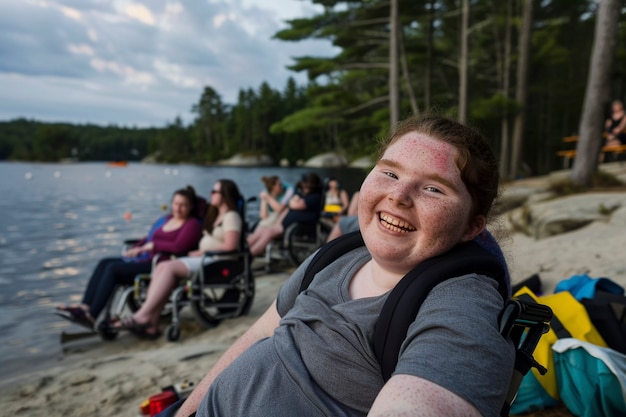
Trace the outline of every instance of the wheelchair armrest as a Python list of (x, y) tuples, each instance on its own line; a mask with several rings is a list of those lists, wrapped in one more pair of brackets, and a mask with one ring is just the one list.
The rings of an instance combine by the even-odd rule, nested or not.
[(121, 255), (122, 256), (124, 256), (125, 252), (142, 239), (127, 239), (122, 242)]
[(222, 250), (212, 251), (205, 251), (203, 255), (204, 257), (221, 256), (226, 256), (231, 255), (242, 256), (248, 254), (248, 252), (247, 251), (243, 251), (239, 249), (235, 249), (235, 250), (226, 251)]

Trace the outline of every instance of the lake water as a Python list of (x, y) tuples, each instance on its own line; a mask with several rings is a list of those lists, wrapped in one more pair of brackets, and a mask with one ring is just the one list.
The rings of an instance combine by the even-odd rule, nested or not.
[[(79, 302), (89, 276), (99, 259), (120, 254), (122, 240), (144, 236), (151, 224), (169, 204), (173, 191), (189, 184), (201, 195), (207, 197), (215, 180), (222, 178), (234, 179), (245, 197), (256, 196), (262, 188), (261, 175), (278, 175), (285, 180), (294, 183), (306, 172), (313, 170), (323, 178), (334, 175), (351, 194), (358, 188), (366, 172), (359, 169), (255, 168), (205, 167), (189, 165), (151, 165), (131, 163), (126, 167), (111, 167), (104, 163), (57, 164), (17, 163), (0, 163), (0, 368), (5, 377), (54, 362), (63, 354), (59, 336), (71, 324), (53, 314), (56, 305)], [(250, 205), (248, 215), (254, 217), (258, 212), (258, 206)]]

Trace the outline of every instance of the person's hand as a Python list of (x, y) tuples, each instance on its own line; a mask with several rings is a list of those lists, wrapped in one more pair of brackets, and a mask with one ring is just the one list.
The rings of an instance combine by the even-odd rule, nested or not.
[(267, 200), (269, 196), (267, 192), (265, 191), (261, 191), (260, 194), (260, 199), (263, 200)]
[(193, 250), (188, 253), (189, 256), (194, 257), (202, 256), (204, 253), (203, 251), (199, 250)]
[(126, 257), (132, 258), (138, 255), (142, 252), (141, 247), (134, 247), (127, 250), (124, 255)]

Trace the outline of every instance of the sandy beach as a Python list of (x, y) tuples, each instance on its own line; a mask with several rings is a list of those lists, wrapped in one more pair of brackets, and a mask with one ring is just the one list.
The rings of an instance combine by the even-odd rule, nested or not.
[[(54, 366), (1, 381), (0, 400), (3, 415), (28, 416), (138, 416), (140, 403), (151, 395), (159, 393), (163, 387), (182, 381), (199, 381), (224, 350), (270, 305), (280, 286), (289, 277), (289, 271), (267, 274), (257, 270), (257, 291), (254, 304), (250, 315), (222, 322), (217, 328), (203, 331), (190, 316), (185, 315), (180, 342), (170, 343), (164, 337), (157, 341), (141, 341), (129, 334), (121, 334), (116, 341), (107, 342), (93, 336), (65, 344), (63, 353)], [(586, 273), (593, 277), (608, 277), (626, 287), (626, 265), (623, 261), (623, 251), (626, 246), (626, 203), (609, 216), (573, 231), (539, 239), (519, 233), (513, 233), (501, 243), (508, 258), (513, 284), (535, 273), (539, 274), (544, 285), (544, 292), (549, 293), (559, 281), (575, 274)], [(626, 202), (626, 190), (615, 194)], [(506, 225), (507, 213), (502, 215), (502, 223)], [(80, 332), (81, 328), (71, 329), (66, 330)]]

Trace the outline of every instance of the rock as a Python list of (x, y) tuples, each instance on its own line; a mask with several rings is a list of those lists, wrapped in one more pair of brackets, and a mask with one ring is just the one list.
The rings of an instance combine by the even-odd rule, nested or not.
[(331, 152), (327, 153), (321, 154), (307, 160), (304, 164), (305, 167), (315, 167), (319, 168), (324, 167), (342, 167), (347, 165), (347, 161), (346, 158), (338, 154)]
[(367, 156), (359, 158), (358, 158), (352, 161), (349, 165), (350, 167), (357, 168), (370, 169), (374, 166), (374, 162), (371, 157)]
[(274, 164), (273, 160), (270, 156), (266, 155), (240, 154), (242, 153), (233, 155), (230, 159), (218, 161), (218, 165), (229, 166), (270, 166)]
[[(507, 217), (512, 230), (519, 231), (536, 239), (540, 239), (578, 229), (596, 221), (608, 222), (615, 211), (626, 204), (626, 196), (622, 193), (586, 193), (537, 202), (530, 199), (522, 206), (508, 213)], [(620, 211), (620, 221), (626, 221)]]

